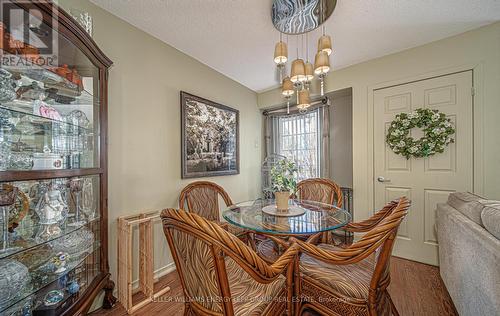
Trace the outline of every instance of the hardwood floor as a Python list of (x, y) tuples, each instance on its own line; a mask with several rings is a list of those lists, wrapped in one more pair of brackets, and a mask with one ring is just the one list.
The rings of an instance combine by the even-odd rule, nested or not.
[(401, 316), (439, 316), (459, 316), (445, 286), (440, 276), (438, 267), (428, 265), (400, 258), (393, 257), (391, 261), (391, 283), (389, 287), (389, 292)]
[[(389, 291), (398, 310), (401, 316), (458, 316), (450, 297), (439, 275), (439, 271), (437, 267), (427, 265), (395, 257), (391, 259), (391, 283)], [(141, 309), (133, 315), (175, 316), (179, 315), (183, 315), (184, 305), (182, 302), (182, 289), (177, 277), (176, 271), (162, 278), (154, 287), (158, 287), (171, 286), (171, 291), (164, 296), (164, 300), (169, 302), (153, 302)], [(115, 308), (111, 310), (99, 310), (93, 313), (94, 316), (123, 316), (127, 314), (124, 308), (118, 303)], [(316, 315), (311, 312), (306, 315)]]

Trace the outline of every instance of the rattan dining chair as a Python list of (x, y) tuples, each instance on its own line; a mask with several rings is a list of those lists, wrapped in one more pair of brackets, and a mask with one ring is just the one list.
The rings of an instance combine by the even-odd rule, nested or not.
[(298, 245), (293, 245), (273, 264), (269, 265), (248, 246), (239, 239), (215, 223), (209, 221), (198, 215), (180, 210), (168, 209), (161, 212), (164, 232), (174, 259), (183, 290), (185, 301), (185, 315), (283, 315), (285, 310), (290, 316), (292, 314), (293, 276), (294, 269), (298, 254)]
[[(344, 226), (338, 230), (354, 235), (354, 233), (365, 233), (371, 230), (393, 211), (393, 210), (398, 204), (398, 200), (390, 202), (368, 219), (358, 222), (351, 222)], [(351, 245), (354, 239), (350, 238), (345, 238), (343, 241), (338, 234), (335, 236), (339, 238), (334, 238), (334, 244), (338, 247), (345, 248)], [(320, 235), (310, 236), (309, 242), (317, 243), (319, 239)]]
[(208, 181), (195, 181), (186, 186), (181, 192), (179, 199), (179, 208), (191, 212), (195, 213), (211, 221), (214, 221), (227, 230), (241, 238), (247, 238), (248, 236), (245, 230), (220, 221), (219, 197), (221, 197), (227, 207), (234, 205), (229, 195), (222, 187), (215, 183)]
[(391, 212), (375, 225), (358, 241), (344, 249), (328, 244), (322, 244), (316, 245), (311, 242), (315, 238), (310, 238), (309, 242), (294, 240), (300, 247), (302, 254), (296, 268), (295, 292), (298, 299), (295, 308), (298, 316), (305, 308), (311, 308), (325, 315), (399, 315), (387, 290), (390, 280), (390, 273), (389, 268), (390, 258), (398, 228), (405, 217), (410, 206), (409, 200), (403, 197), (398, 200), (395, 207), (388, 206)]
[(339, 185), (332, 181), (328, 179), (322, 178), (311, 178), (304, 180), (300, 181), (297, 185), (297, 198), (303, 200), (309, 200), (332, 205), (336, 205), (337, 207), (341, 208), (343, 204), (343, 197), (341, 189)]
[[(300, 181), (297, 185), (297, 198), (301, 200), (309, 200), (331, 205), (335, 205), (341, 209), (343, 205), (343, 196), (342, 191), (339, 185), (331, 180), (323, 178), (311, 178)], [(323, 241), (330, 243), (347, 243), (351, 240), (350, 235), (348, 235), (343, 231), (339, 230), (340, 234), (333, 232), (326, 232), (322, 234)]]

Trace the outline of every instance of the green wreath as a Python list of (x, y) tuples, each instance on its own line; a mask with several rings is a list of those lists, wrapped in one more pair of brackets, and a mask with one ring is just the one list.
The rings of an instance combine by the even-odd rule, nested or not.
[[(446, 146), (455, 140), (450, 136), (456, 133), (450, 119), (443, 113), (441, 113), (437, 110), (419, 108), (409, 113), (403, 113), (397, 114), (394, 120), (392, 121), (387, 133), (386, 142), (391, 149), (397, 154), (401, 155), (409, 159), (410, 157), (419, 158), (431, 156), (437, 153), (443, 153)], [(410, 130), (413, 128), (423, 128), (424, 136), (417, 140), (410, 136)]]

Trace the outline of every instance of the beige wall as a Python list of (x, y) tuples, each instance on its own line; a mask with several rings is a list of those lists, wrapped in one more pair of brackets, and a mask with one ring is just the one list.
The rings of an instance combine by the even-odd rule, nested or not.
[[(372, 126), (371, 92), (373, 88), (385, 86), (466, 69), (474, 69), (474, 84), (477, 89), (474, 99), (475, 145), (477, 153), (475, 157), (475, 191), (491, 198), (500, 199), (500, 125), (498, 121), (500, 117), (500, 22), (452, 37), (335, 71), (328, 76), (326, 82), (327, 92), (352, 87), (353, 91), (353, 161), (354, 175), (353, 179), (355, 214), (356, 220), (368, 217), (373, 207), (373, 169), (371, 134)], [(278, 89), (258, 94), (258, 106), (263, 108), (282, 102)]]
[(331, 96), (330, 117), (330, 178), (343, 187), (347, 187), (352, 188), (353, 157), (352, 154), (352, 94), (337, 97)]
[[(110, 71), (109, 88), (109, 242), (109, 255), (112, 278), (116, 279), (116, 217), (147, 209), (154, 210), (170, 207), (176, 207), (180, 190), (192, 180), (181, 180), (180, 105), (179, 94), (182, 90), (236, 108), (240, 111), (240, 159), (241, 173), (237, 175), (204, 179), (217, 182), (227, 190), (235, 202), (254, 198), (260, 195), (260, 172), (261, 150), (260, 132), (255, 130), (261, 123), (261, 116), (257, 106), (257, 97), (254, 92), (134, 27), (120, 19), (86, 1), (74, 0), (64, 0), (59, 2), (66, 11), (75, 8), (89, 12), (94, 18), (94, 40), (114, 64)], [(155, 244), (156, 259), (155, 268), (160, 268), (170, 262), (170, 255), (159, 224)]]

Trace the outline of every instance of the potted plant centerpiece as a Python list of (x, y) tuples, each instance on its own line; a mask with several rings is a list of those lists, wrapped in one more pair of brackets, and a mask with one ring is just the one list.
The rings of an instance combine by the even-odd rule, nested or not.
[(272, 187), (275, 197), (276, 203), (276, 207), (278, 211), (287, 211), (289, 207), (289, 201), (290, 195), (295, 193), (297, 185), (296, 176), (297, 169), (294, 162), (284, 159), (279, 161), (276, 165), (272, 167), (271, 172), (271, 179)]

